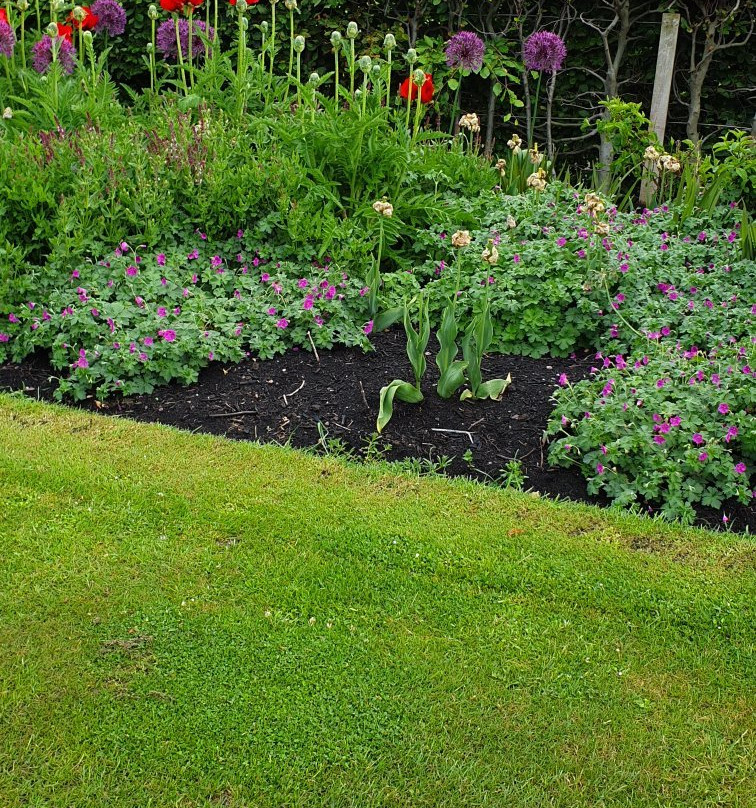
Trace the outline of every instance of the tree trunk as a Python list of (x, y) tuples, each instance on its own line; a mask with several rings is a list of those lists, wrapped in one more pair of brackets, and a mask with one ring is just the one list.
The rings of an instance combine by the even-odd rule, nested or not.
[(491, 85), (489, 93), (488, 104), (486, 127), (485, 146), (485, 155), (490, 158), (493, 152), (495, 119), (496, 97), (494, 90), (496, 84), (496, 80), (493, 76), (491, 80)]

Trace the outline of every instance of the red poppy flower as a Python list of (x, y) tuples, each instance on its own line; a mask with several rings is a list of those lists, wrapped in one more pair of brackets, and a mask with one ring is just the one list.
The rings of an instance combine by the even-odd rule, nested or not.
[(183, 10), (185, 0), (159, 0), (159, 3), (162, 9), (170, 13), (177, 13)]
[(93, 30), (99, 20), (98, 16), (93, 14), (88, 6), (81, 6), (85, 13), (85, 17), (80, 24), (74, 17), (73, 12), (69, 14), (66, 20), (72, 27), (78, 29), (80, 26), (82, 30)]
[(4, 8), (0, 8), (0, 22), (3, 22), (8, 23), (8, 20), (6, 11)]
[(58, 37), (64, 38), (68, 41), (71, 42), (73, 31), (72, 27), (68, 25), (57, 23)]
[[(431, 74), (425, 73), (426, 80), (420, 89), (420, 99), (422, 104), (429, 104), (434, 94), (434, 88)], [(417, 86), (409, 77), (400, 84), (399, 93), (403, 99), (407, 99), (411, 90), (411, 100), (417, 99)]]

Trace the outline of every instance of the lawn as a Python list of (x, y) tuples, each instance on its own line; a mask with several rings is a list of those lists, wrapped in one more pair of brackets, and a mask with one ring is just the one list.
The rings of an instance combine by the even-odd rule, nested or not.
[(460, 481), (415, 478), (385, 469), (366, 469), (281, 448), (229, 442), (0, 396), (0, 805), (14, 806), (161, 806), (747, 806), (753, 797), (753, 651), (754, 555), (750, 536), (683, 529), (592, 507), (562, 504)]

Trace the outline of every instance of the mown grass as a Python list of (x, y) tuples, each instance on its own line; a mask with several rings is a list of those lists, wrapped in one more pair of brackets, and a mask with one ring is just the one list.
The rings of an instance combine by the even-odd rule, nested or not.
[(754, 555), (750, 537), (681, 529), (583, 506), (563, 505), (459, 481), (427, 480), (361, 468), (284, 449), (241, 444), (4, 397), (0, 409), (0, 806), (84, 807), (209, 806), (741, 806), (753, 805)]

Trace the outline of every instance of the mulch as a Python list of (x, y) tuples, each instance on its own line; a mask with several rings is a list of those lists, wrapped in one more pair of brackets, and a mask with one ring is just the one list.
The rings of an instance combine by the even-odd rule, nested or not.
[[(92, 398), (75, 405), (102, 413), (245, 440), (286, 443), (305, 449), (336, 439), (357, 452), (363, 452), (375, 428), (380, 388), (395, 378), (412, 379), (402, 330), (376, 335), (373, 352), (342, 348), (321, 352), (317, 358), (310, 352), (294, 351), (267, 361), (251, 359), (232, 365), (212, 364), (201, 373), (198, 383), (186, 387), (173, 382), (147, 395), (116, 397), (97, 403)], [(382, 434), (381, 446), (390, 445), (384, 459), (423, 458), (437, 463), (444, 457), (445, 474), (495, 479), (510, 460), (519, 460), (526, 476), (525, 488), (550, 496), (607, 505), (606, 498), (587, 495), (585, 480), (576, 468), (550, 468), (543, 435), (552, 406), (550, 399), (558, 375), (565, 372), (573, 382), (588, 376), (594, 357), (585, 354), (573, 359), (490, 356), (483, 362), (484, 378), (513, 376), (502, 401), (460, 402), (456, 396), (446, 401), (434, 394), (438, 371), (430, 355), (423, 387), (427, 397), (420, 405), (395, 404), (393, 418)], [(51, 401), (55, 388), (54, 373), (44, 355), (36, 354), (20, 365), (0, 365), (0, 390), (22, 390), (29, 396)], [(725, 504), (722, 510), (702, 509), (696, 524), (717, 528), (722, 525), (722, 512), (728, 514), (730, 529), (756, 531), (756, 509), (734, 502)], [(469, 449), (473, 460), (462, 458)]]

